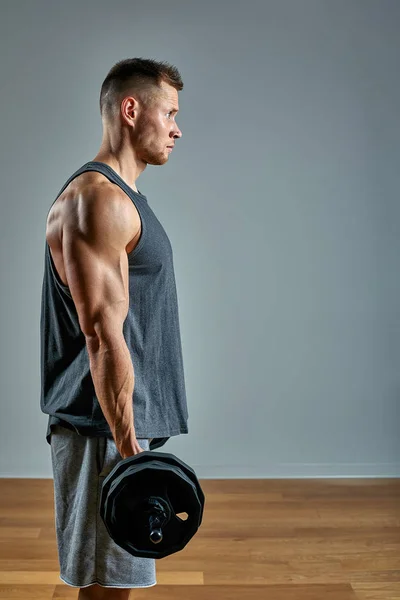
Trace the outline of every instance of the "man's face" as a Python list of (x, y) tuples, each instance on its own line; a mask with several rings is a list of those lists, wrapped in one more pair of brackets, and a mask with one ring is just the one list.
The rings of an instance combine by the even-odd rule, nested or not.
[(162, 81), (160, 93), (151, 106), (141, 110), (133, 133), (134, 137), (134, 146), (137, 158), (147, 164), (156, 165), (162, 165), (167, 162), (170, 154), (173, 150), (169, 149), (168, 146), (173, 146), (177, 138), (181, 138), (182, 134), (175, 120), (176, 115), (179, 109), (178, 100), (178, 91), (174, 88)]

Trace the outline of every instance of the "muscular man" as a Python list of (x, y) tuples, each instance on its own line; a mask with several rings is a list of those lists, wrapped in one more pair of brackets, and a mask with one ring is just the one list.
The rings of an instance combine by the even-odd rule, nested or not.
[(184, 87), (178, 70), (168, 63), (137, 58), (120, 61), (110, 70), (101, 87), (100, 106), (103, 128), (103, 139), (97, 155), (72, 174), (50, 207), (47, 219), (41, 314), (41, 410), (49, 415), (46, 439), (50, 445), (54, 478), (55, 519), (61, 579), (68, 585), (80, 588), (79, 599), (128, 599), (131, 588), (156, 585), (155, 559), (133, 557), (112, 541), (99, 514), (99, 498), (104, 478), (121, 459), (165, 444), (169, 437), (188, 432), (188, 419), (172, 249), (168, 236), (142, 193), (136, 188), (136, 181), (147, 165), (162, 165), (167, 162), (177, 139), (183, 136), (175, 120), (178, 109), (178, 92)]

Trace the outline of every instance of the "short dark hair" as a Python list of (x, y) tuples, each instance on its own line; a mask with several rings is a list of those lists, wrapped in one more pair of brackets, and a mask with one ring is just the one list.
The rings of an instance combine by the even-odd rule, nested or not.
[(100, 95), (100, 113), (103, 118), (112, 119), (119, 109), (119, 102), (123, 93), (128, 92), (137, 95), (147, 108), (160, 96), (160, 87), (162, 80), (179, 91), (183, 90), (183, 84), (180, 73), (176, 67), (164, 61), (160, 62), (151, 59), (137, 58), (129, 58), (117, 62), (110, 70), (102, 84)]

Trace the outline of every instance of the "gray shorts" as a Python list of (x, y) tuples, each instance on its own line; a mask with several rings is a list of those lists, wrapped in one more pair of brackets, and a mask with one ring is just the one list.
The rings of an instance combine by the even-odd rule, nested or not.
[[(51, 436), (51, 452), (54, 482), (55, 521), (60, 569), (60, 579), (68, 585), (75, 587), (85, 587), (95, 584), (107, 587), (122, 588), (142, 588), (156, 585), (155, 559), (137, 557), (133, 556), (116, 544), (109, 535), (99, 512), (100, 493), (104, 479), (121, 458), (113, 439), (104, 437), (94, 437), (80, 436), (76, 432), (57, 425), (53, 430)], [(145, 450), (149, 450), (149, 439), (139, 439), (139, 444)]]

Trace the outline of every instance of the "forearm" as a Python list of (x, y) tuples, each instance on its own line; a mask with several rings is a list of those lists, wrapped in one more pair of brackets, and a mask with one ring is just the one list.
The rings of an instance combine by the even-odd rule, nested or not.
[(134, 426), (133, 398), (134, 382), (134, 369), (129, 350), (123, 335), (102, 341), (97, 337), (87, 337), (87, 346), (90, 363), (90, 368), (96, 395), (105, 417), (110, 427), (117, 448), (123, 459), (134, 454), (134, 447), (136, 438)]

